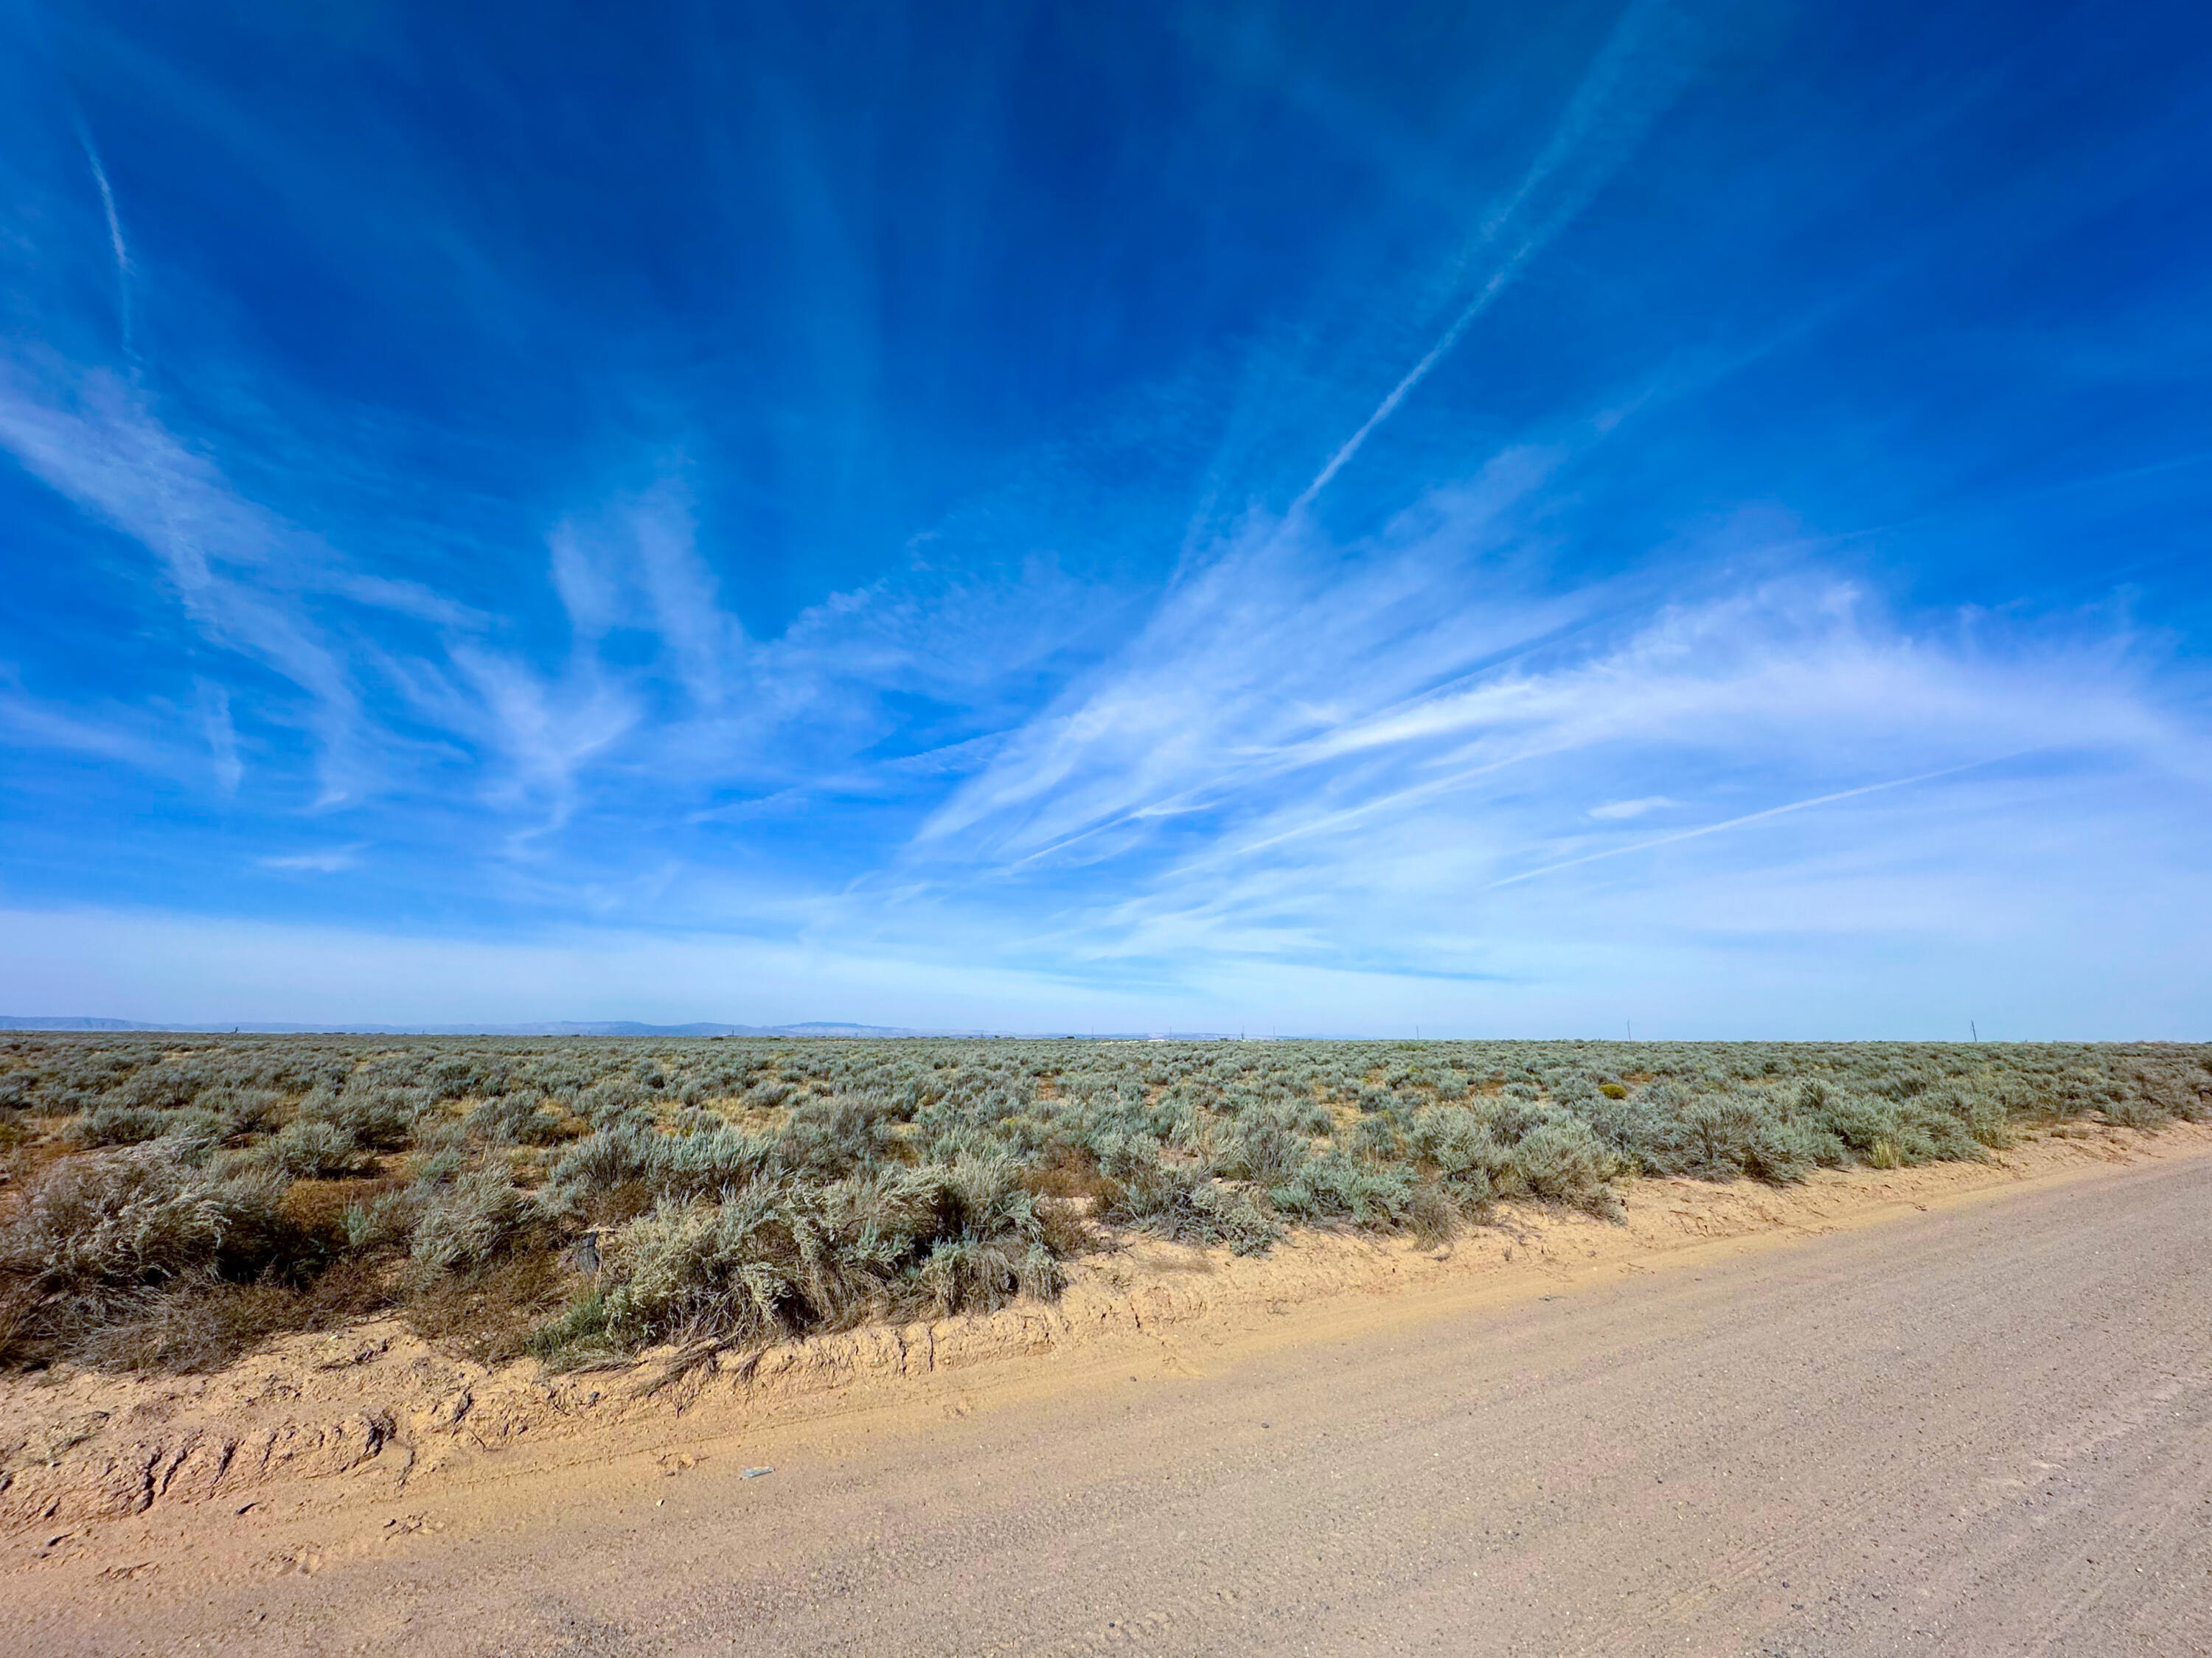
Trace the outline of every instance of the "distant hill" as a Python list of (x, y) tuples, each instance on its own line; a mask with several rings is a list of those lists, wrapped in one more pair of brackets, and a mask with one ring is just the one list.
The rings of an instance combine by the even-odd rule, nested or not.
[[(691, 1038), (723, 1036), (842, 1038), (985, 1037), (1040, 1034), (978, 1029), (926, 1029), (834, 1022), (809, 1022), (771, 1027), (708, 1023), (661, 1025), (625, 1021), (558, 1021), (505, 1024), (401, 1025), (377, 1023), (210, 1023), (191, 1024), (156, 1023), (83, 1016), (0, 1016), (0, 1029), (27, 1031), (210, 1034), (338, 1034), (461, 1036), (465, 1035)], [(1143, 1040), (1142, 1033), (1098, 1033), (1107, 1040)], [(1179, 1040), (1207, 1040), (1218, 1033), (1178, 1032)]]
[(118, 1019), (67, 1016), (43, 1016), (19, 1017), (0, 1016), (0, 1029), (54, 1031), (115, 1031), (157, 1030), (171, 1028)]
[(212, 1022), (198, 1023), (157, 1023), (83, 1016), (0, 1016), (0, 1029), (56, 1031), (285, 1034), (335, 1034), (448, 1035), (706, 1037), (717, 1036), (829, 1036), (891, 1037), (938, 1033), (840, 1023), (815, 1023), (770, 1027), (708, 1023), (659, 1025), (628, 1021), (557, 1021), (505, 1024), (409, 1025), (357, 1023), (312, 1023), (250, 1022)]

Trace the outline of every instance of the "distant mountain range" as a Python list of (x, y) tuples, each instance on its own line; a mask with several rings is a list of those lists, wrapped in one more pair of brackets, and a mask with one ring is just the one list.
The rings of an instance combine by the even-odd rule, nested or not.
[(881, 1038), (930, 1035), (984, 1035), (981, 1032), (932, 1032), (830, 1022), (763, 1027), (709, 1023), (659, 1025), (625, 1021), (557, 1021), (505, 1024), (408, 1025), (357, 1023), (307, 1023), (251, 1022), (185, 1023), (155, 1023), (112, 1018), (70, 1016), (0, 1017), (0, 1029), (48, 1031), (288, 1034), (343, 1034), (448, 1035), (699, 1037), (724, 1036), (839, 1036)]
[[(221, 1023), (173, 1024), (78, 1016), (0, 1016), (0, 1029), (24, 1031), (212, 1034), (342, 1034), (456, 1036), (469, 1035), (691, 1038), (709, 1037), (836, 1037), (868, 1039), (1094, 1035), (1103, 1040), (1145, 1040), (1159, 1033), (1023, 1033), (976, 1029), (923, 1029), (831, 1022), (814, 1022), (775, 1026), (752, 1026), (708, 1023), (659, 1025), (634, 1022), (557, 1021), (507, 1024), (403, 1025), (366, 1023)], [(1224, 1032), (1176, 1032), (1176, 1040), (1224, 1040)]]

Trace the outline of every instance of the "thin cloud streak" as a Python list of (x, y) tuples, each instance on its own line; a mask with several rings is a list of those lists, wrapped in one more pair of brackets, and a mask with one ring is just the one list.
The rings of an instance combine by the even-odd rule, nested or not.
[(82, 754), (119, 762), (155, 774), (171, 775), (179, 768), (172, 750), (132, 725), (143, 726), (143, 720), (98, 720), (78, 711), (12, 691), (0, 691), (0, 732), (15, 744)]
[(1608, 802), (1590, 809), (1585, 815), (1593, 819), (1602, 821), (1625, 820), (1642, 817), (1651, 811), (1677, 805), (1680, 803), (1667, 796), (1652, 796)]
[(220, 787), (226, 795), (235, 795), (244, 775), (234, 725), (231, 717), (229, 692), (222, 686), (204, 679), (196, 683), (197, 700), (213, 772)]
[(2003, 756), (1827, 793), (1759, 811), (1720, 822), (1555, 862), (1490, 883), (1488, 890), (1495, 890), (1607, 859), (1625, 856), (1753, 824), (1802, 811), (1948, 777), (2019, 756)]
[(343, 872), (359, 867), (362, 853), (368, 850), (370, 843), (362, 841), (331, 848), (291, 854), (265, 856), (256, 860), (258, 866), (270, 871), (331, 874)]
[(112, 185), (101, 157), (89, 134), (80, 124), (78, 137), (99, 193), (114, 263), (120, 344), (126, 357), (134, 355), (131, 293), (132, 266)]

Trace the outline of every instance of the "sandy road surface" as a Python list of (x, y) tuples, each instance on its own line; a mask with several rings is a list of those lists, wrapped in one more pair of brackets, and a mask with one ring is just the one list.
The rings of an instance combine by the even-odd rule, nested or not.
[(112, 1570), (94, 1585), (20, 1578), (0, 1599), (12, 1649), (26, 1653), (814, 1654), (1301, 1653), (2212, 1654), (2212, 1157), (2192, 1158), (1966, 1199), (1814, 1240), (1701, 1245), (1656, 1272), (1614, 1273), (1504, 1303), (1385, 1303), (1285, 1327), (1194, 1376), (1103, 1376), (919, 1424), (868, 1415), (796, 1427), (666, 1478), (574, 1468), (450, 1491), (362, 1546), (336, 1543), (308, 1576)]

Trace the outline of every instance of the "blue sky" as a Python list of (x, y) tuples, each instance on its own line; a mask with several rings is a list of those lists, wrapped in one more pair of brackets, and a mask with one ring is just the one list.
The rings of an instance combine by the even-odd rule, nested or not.
[(0, 10), (0, 1011), (185, 1020), (840, 1019), (942, 1027), (1670, 1036), (2212, 1036), (2203, 918), (2212, 912), (2212, 27), (2200, 8), (1612, 0), (1554, 6), (20, 4)]

